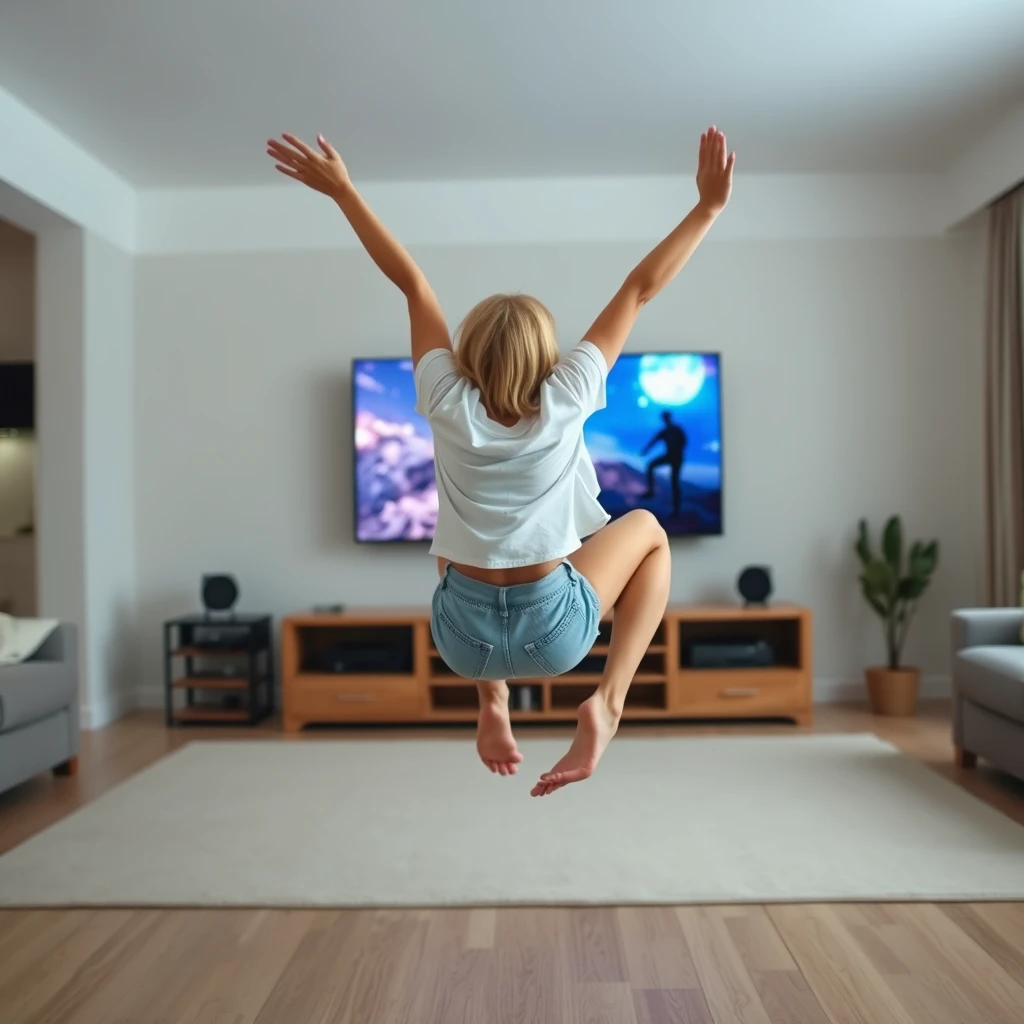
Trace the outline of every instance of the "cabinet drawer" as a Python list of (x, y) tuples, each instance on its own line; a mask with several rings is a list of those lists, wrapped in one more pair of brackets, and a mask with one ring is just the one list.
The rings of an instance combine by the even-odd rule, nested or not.
[(351, 721), (386, 721), (415, 719), (421, 716), (422, 688), (413, 676), (323, 676), (301, 675), (286, 683), (284, 698), (286, 714), (312, 722)]
[(770, 669), (759, 671), (737, 672), (728, 671), (684, 672), (678, 676), (673, 685), (673, 711), (692, 717), (753, 717), (792, 714), (807, 709), (810, 704), (810, 694), (804, 674), (798, 670)]

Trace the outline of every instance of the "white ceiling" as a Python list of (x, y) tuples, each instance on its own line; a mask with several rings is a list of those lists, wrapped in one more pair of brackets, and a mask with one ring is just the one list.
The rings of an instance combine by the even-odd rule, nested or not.
[(1024, 94), (1024, 0), (504, 0), (176, 0), (172, 2), (0, 0), (0, 84), (136, 186), (252, 185), (273, 180), (262, 146), (266, 136), (288, 130), (309, 136), (321, 130), (336, 142), (357, 178), (379, 180), (661, 173), (691, 169), (696, 135), (710, 121), (726, 129), (744, 170), (764, 172), (911, 171), (943, 168)]

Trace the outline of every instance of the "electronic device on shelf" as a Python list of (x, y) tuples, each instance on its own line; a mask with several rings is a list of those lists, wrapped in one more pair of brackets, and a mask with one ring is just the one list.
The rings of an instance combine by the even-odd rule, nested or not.
[(383, 674), (400, 674), (410, 670), (411, 652), (399, 645), (393, 646), (374, 644), (347, 643), (335, 646), (326, 650), (315, 659), (318, 668), (325, 673), (341, 674), (348, 673)]
[[(717, 353), (667, 352), (622, 355), (607, 376), (607, 406), (588, 417), (583, 433), (600, 486), (599, 502), (614, 519), (638, 507), (652, 511), (671, 536), (716, 535), (723, 533), (722, 500), (721, 360)], [(438, 508), (432, 435), (426, 419), (417, 413), (412, 362), (406, 359), (354, 359), (353, 371), (355, 540), (370, 543), (428, 541), (433, 538)]]
[(247, 626), (236, 626), (218, 624), (209, 626), (199, 625), (193, 627), (192, 641), (190, 645), (193, 649), (213, 652), (229, 650), (243, 650), (249, 645), (250, 631)]
[(214, 613), (229, 613), (236, 603), (239, 595), (239, 591), (237, 583), (233, 577), (227, 574), (205, 574), (201, 581), (201, 597), (203, 606), (207, 614)]
[(746, 639), (713, 640), (693, 640), (688, 646), (686, 652), (686, 663), (689, 667), (699, 669), (762, 668), (775, 665), (775, 653), (772, 647), (765, 639)]
[(764, 566), (748, 566), (740, 574), (737, 581), (737, 589), (747, 606), (765, 605), (772, 593), (771, 569)]

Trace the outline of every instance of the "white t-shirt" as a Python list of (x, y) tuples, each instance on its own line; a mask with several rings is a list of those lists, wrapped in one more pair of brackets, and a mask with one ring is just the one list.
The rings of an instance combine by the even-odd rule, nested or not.
[(500, 568), (530, 565), (566, 556), (580, 547), (581, 540), (602, 527), (610, 518), (597, 501), (599, 486), (594, 468), (583, 442), (583, 423), (591, 413), (604, 407), (607, 364), (601, 350), (585, 340), (563, 358), (540, 388), (540, 413), (509, 428), (489, 419), (479, 393), (457, 370), (452, 353), (446, 349), (431, 350), (422, 357), (415, 370), (418, 411), (427, 418), (433, 433), (439, 507), (437, 527), (430, 554), (475, 567)]

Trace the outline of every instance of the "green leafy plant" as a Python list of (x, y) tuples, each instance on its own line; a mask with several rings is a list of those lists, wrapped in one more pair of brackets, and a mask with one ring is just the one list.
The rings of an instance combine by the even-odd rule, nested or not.
[(887, 520), (882, 533), (880, 554), (876, 555), (872, 548), (867, 521), (860, 519), (855, 549), (861, 564), (860, 582), (865, 599), (882, 620), (886, 643), (889, 669), (900, 669), (902, 651), (918, 600), (928, 587), (938, 562), (938, 541), (914, 542), (904, 558), (903, 531), (900, 516), (892, 516)]

